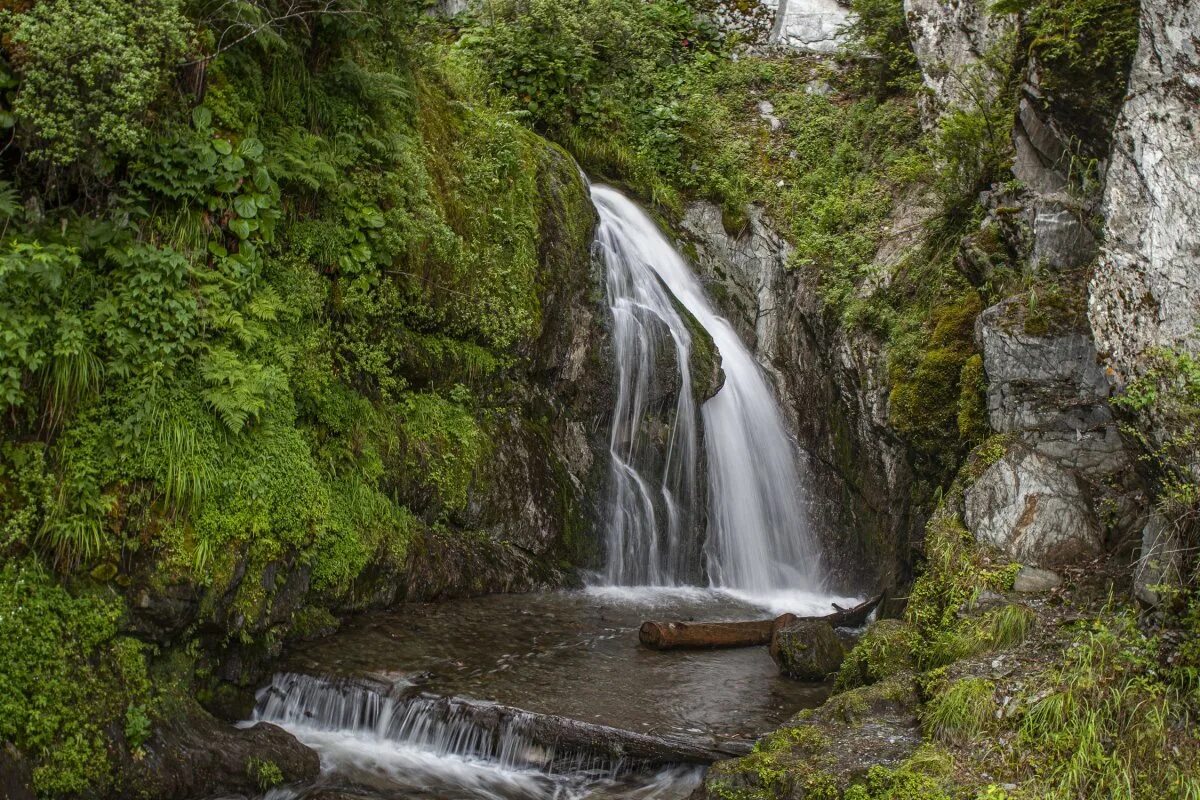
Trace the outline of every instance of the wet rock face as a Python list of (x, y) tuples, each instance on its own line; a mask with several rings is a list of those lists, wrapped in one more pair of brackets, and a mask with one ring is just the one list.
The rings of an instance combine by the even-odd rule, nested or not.
[(1101, 535), (1091, 504), (1074, 475), (1046, 457), (1023, 446), (1014, 446), (998, 461), (987, 469), (965, 493), (964, 522), (979, 541), (992, 545), (1016, 561), (1040, 567), (1074, 563), (1096, 556), (1101, 550)]
[(21, 753), (10, 743), (5, 743), (0, 748), (0, 796), (8, 800), (35, 800), (36, 796), (32, 787), (32, 773), (29, 763)]
[(1122, 379), (1138, 374), (1140, 356), (1153, 347), (1178, 347), (1200, 352), (1200, 190), (1200, 126), (1196, 122), (1200, 98), (1200, 3), (1196, 0), (1148, 0), (1142, 4), (1139, 45), (1130, 78), (1126, 101), (1117, 124), (1104, 191), (1105, 244), (1091, 287), (1089, 311), (1098, 346)]
[(781, 407), (802, 451), (801, 475), (807, 475), (812, 499), (808, 513), (824, 551), (831, 586), (855, 590), (872, 583), (895, 584), (903, 579), (911, 532), (921, 524), (911, 505), (912, 475), (903, 446), (887, 422), (888, 381), (882, 343), (862, 331), (847, 333), (828, 318), (815, 286), (803, 272), (787, 269), (791, 249), (759, 208), (749, 208), (746, 229), (733, 236), (725, 231), (720, 210), (708, 202), (688, 205), (681, 227), (685, 253), (689, 253), (710, 297), (754, 353), (779, 394)]
[(798, 680), (816, 682), (823, 681), (840, 667), (845, 655), (843, 646), (835, 631), (827, 622), (815, 621), (799, 621), (785, 626), (775, 633), (771, 649), (772, 655), (783, 674)]

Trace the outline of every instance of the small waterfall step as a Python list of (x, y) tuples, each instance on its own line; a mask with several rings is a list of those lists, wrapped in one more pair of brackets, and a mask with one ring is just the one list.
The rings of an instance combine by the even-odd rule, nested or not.
[(648, 735), (553, 715), (534, 713), (498, 704), (421, 693), (412, 685), (397, 689), (379, 681), (353, 678), (326, 678), (294, 673), (280, 673), (256, 695), (256, 704), (250, 723), (264, 721), (278, 725), (306, 742), (306, 734), (344, 734), (382, 744), (393, 743), (426, 750), (435, 755), (469, 758), (510, 770), (534, 770), (551, 775), (582, 773), (612, 777), (674, 764), (706, 764), (748, 752), (735, 744)]

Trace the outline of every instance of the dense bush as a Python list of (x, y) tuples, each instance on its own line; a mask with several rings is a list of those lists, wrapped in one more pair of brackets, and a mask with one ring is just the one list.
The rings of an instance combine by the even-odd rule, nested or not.
[(12, 40), (7, 60), (20, 81), (12, 111), (21, 128), (28, 131), (36, 145), (27, 151), (29, 158), (65, 166), (86, 156), (116, 157), (133, 153), (146, 138), (149, 110), (167, 91), (174, 76), (172, 72), (189, 50), (192, 27), (182, 13), (180, 0), (154, 0), (132, 3), (122, 0), (42, 0), (20, 15), (7, 12), (1, 20)]

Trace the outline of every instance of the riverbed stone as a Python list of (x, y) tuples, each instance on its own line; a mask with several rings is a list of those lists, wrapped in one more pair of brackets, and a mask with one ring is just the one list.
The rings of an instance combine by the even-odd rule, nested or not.
[(979, 542), (996, 548), (1015, 560), (1034, 566), (1043, 567), (1075, 563), (1095, 557), (1100, 551), (1101, 535), (1091, 503), (1079, 484), (1077, 477), (1049, 458), (1024, 445), (1014, 445), (965, 492), (964, 519), (967, 527)]
[(771, 652), (783, 675), (799, 680), (816, 682), (824, 680), (839, 669), (845, 655), (844, 649), (834, 629), (825, 621), (802, 620), (789, 624), (776, 631), (771, 648)]
[(1013, 591), (1025, 593), (1035, 593), (1044, 592), (1056, 588), (1062, 584), (1062, 578), (1054, 571), (1027, 566), (1022, 566), (1014, 578)]

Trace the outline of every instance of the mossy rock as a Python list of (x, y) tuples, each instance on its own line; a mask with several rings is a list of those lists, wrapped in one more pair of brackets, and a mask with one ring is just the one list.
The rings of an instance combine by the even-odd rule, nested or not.
[(822, 681), (838, 670), (845, 656), (844, 648), (835, 631), (826, 621), (797, 621), (784, 627), (777, 632), (771, 648), (772, 655), (784, 675), (803, 681)]
[(718, 763), (710, 769), (704, 785), (694, 797), (712, 800), (837, 800), (849, 787), (864, 780), (875, 764), (901, 762), (915, 751), (920, 741), (917, 717), (918, 694), (913, 673), (903, 673), (880, 683), (834, 696), (821, 708), (803, 711), (783, 727), (758, 741), (752, 753), (742, 758)]

